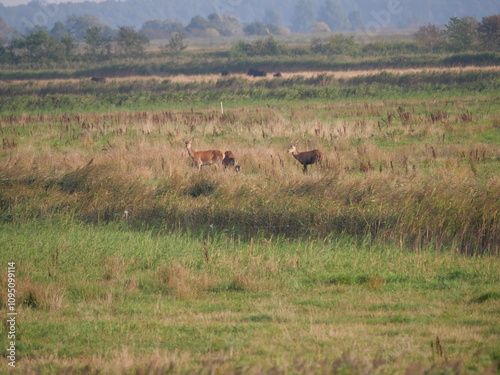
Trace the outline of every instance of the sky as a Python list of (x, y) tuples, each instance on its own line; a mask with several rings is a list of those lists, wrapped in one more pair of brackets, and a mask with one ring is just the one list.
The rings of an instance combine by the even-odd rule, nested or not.
[[(25, 4), (29, 3), (32, 0), (0, 0), (0, 3), (4, 5), (5, 6), (13, 6)], [(77, 2), (90, 1), (88, 0), (48, 0), (45, 2), (49, 3), (53, 3), (72, 2)], [(94, 2), (98, 2), (101, 0), (89, 0)]]

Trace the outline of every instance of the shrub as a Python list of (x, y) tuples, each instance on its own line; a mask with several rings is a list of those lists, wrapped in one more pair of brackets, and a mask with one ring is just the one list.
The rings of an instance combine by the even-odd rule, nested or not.
[(212, 195), (216, 190), (218, 186), (215, 181), (211, 180), (204, 176), (199, 177), (201, 178), (196, 179), (192, 185), (186, 190), (187, 194), (193, 197), (198, 197), (202, 195)]

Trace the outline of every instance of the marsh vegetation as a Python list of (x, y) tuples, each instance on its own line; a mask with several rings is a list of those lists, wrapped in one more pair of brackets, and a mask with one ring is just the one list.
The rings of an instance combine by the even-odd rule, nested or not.
[[(496, 371), (500, 357), (498, 342), (500, 216), (500, 73), (497, 66), (480, 68), (348, 73), (284, 72), (283, 77), (250, 78), (242, 76), (148, 77), (108, 78), (105, 83), (79, 79), (4, 81), (0, 86), (0, 241), (2, 265), (14, 259), (18, 265), (20, 327), (18, 373), (179, 373), (404, 373), (487, 373)], [(231, 150), (241, 167), (241, 173), (214, 166), (194, 167), (183, 139), (192, 139), (197, 150)], [(321, 149), (323, 162), (308, 169), (307, 175), (287, 150), (297, 140), (299, 150)], [(2, 289), (7, 279), (0, 273)]]

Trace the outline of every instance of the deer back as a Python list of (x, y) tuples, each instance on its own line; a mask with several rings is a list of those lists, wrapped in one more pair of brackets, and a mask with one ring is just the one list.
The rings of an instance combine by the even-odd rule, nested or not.
[(222, 161), (224, 157), (223, 153), (219, 150), (209, 150), (205, 151), (201, 151), (195, 152), (195, 157), (205, 164), (205, 163), (209, 164), (221, 162)]
[(301, 152), (295, 155), (294, 153), (294, 156), (303, 164), (313, 164), (319, 161), (321, 161), (322, 157), (322, 152), (316, 149), (309, 151)]

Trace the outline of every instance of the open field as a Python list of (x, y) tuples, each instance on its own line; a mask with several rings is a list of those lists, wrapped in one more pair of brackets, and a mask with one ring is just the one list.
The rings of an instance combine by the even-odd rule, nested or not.
[[(3, 291), (7, 283), (6, 262), (16, 261), (18, 322), (17, 373), (165, 373), (278, 373), (391, 374), (496, 373), (500, 362), (500, 116), (500, 73), (497, 67), (485, 69), (388, 71), (350, 76), (305, 73), (280, 79), (219, 78), (113, 79), (98, 85), (80, 81), (11, 82), (1, 86), (0, 138), (0, 283)], [(182, 139), (193, 139), (194, 150), (232, 150), (243, 168), (240, 174), (205, 165), (200, 173), (192, 164)], [(286, 149), (297, 140), (299, 151), (320, 148), (326, 157), (322, 165), (312, 165), (307, 175)], [(7, 315), (7, 299), (2, 293), (0, 314)], [(0, 345), (6, 346), (7, 325), (0, 332)], [(1, 358), (0, 372), (6, 372), (7, 361)]]
[[(153, 374), (160, 369), (175, 373), (195, 372), (214, 373), (266, 373), (274, 368), (273, 373), (331, 373), (354, 374), (370, 373), (389, 374), (494, 373), (500, 356), (498, 317), (500, 301), (498, 259), (491, 257), (465, 257), (453, 252), (438, 253), (432, 250), (412, 252), (396, 247), (355, 240), (331, 238), (327, 241), (290, 241), (275, 237), (255, 237), (248, 242), (228, 234), (184, 235), (177, 233), (128, 230), (123, 224), (88, 226), (67, 220), (58, 222), (36, 222), (20, 225), (1, 225), (2, 262), (15, 259), (17, 266), (19, 308), (18, 374), (29, 368), (36, 373), (54, 374), (59, 369), (74, 368), (61, 373), (80, 373), (102, 370), (106, 373), (136, 373)], [(0, 366), (5, 373), (6, 359), (2, 358)]]

